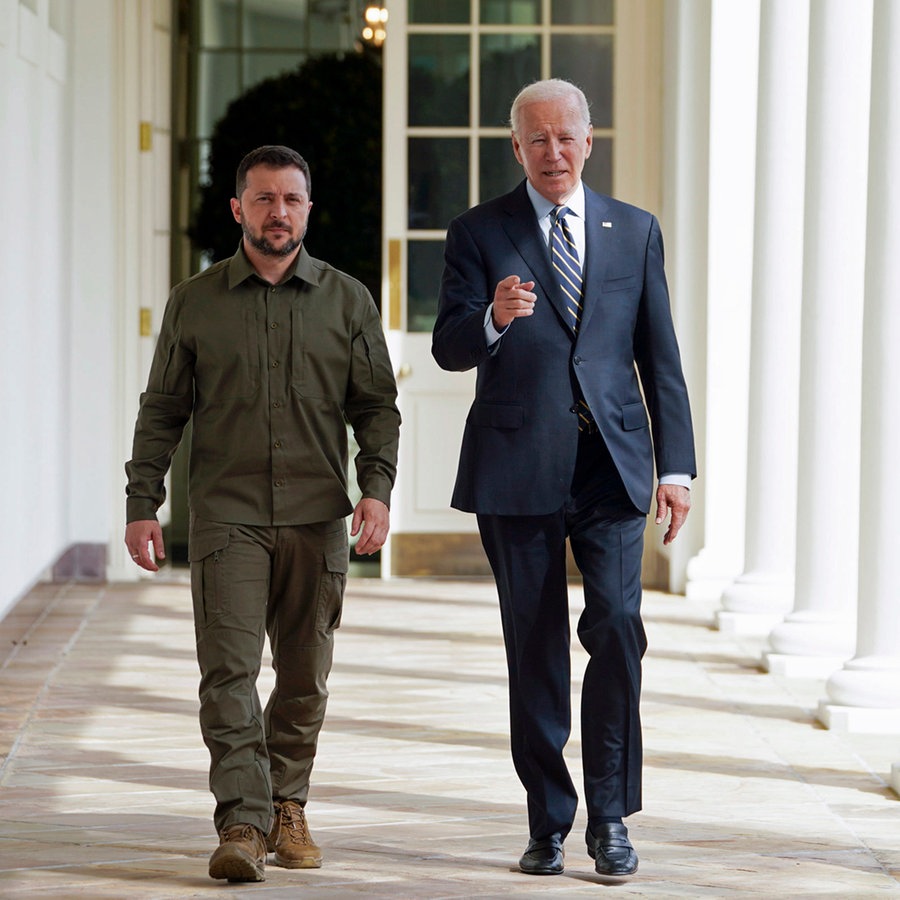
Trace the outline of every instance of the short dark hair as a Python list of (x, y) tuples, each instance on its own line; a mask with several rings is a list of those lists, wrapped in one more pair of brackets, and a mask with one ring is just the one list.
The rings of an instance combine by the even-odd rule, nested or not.
[(239, 200), (246, 186), (247, 172), (252, 168), (260, 165), (277, 169), (296, 167), (305, 175), (307, 194), (311, 194), (311, 180), (309, 166), (302, 156), (291, 148), (281, 145), (264, 145), (253, 150), (244, 156), (238, 167), (236, 177), (236, 196)]

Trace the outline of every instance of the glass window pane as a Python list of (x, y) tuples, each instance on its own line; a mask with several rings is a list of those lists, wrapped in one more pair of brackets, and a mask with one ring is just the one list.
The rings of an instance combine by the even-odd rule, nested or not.
[(470, 0), (409, 0), (408, 11), (408, 22), (416, 24), (425, 23), (436, 23), (451, 24), (468, 23), (470, 19)]
[(554, 35), (551, 40), (551, 68), (553, 76), (570, 80), (584, 91), (590, 105), (593, 126), (601, 128), (613, 128), (613, 37), (609, 35), (587, 35)]
[(306, 34), (307, 21), (305, 4), (293, 4), (274, 9), (270, 3), (262, 3), (257, 0), (245, 0), (244, 7), (242, 42), (244, 48), (257, 48), (268, 47), (287, 48), (303, 46), (307, 43)]
[(481, 0), (481, 23), (486, 24), (514, 24), (519, 25), (540, 24), (541, 18), (541, 0)]
[(348, 28), (344, 18), (331, 15), (319, 15), (315, 14), (310, 16), (308, 34), (300, 45), (312, 49), (317, 55), (330, 52), (347, 51), (348, 35), (351, 43), (355, 33)]
[(551, 0), (551, 18), (553, 24), (576, 24), (609, 25), (613, 24), (613, 12), (614, 0)]
[(513, 99), (522, 87), (540, 77), (540, 39), (538, 35), (482, 35), (480, 46), (481, 70), (480, 101), (481, 126), (505, 126), (509, 124), (509, 112)]
[(199, 81), (205, 89), (197, 92), (197, 137), (211, 137), (215, 123), (223, 116), (229, 102), (241, 93), (240, 84), (240, 57), (238, 53), (213, 53), (202, 51), (198, 53)]
[(452, 218), (466, 209), (469, 192), (468, 138), (410, 138), (408, 142), (409, 194), (408, 204), (410, 229), (445, 229)]
[(582, 174), (582, 178), (585, 184), (595, 191), (609, 195), (613, 192), (612, 164), (613, 142), (611, 138), (598, 138), (594, 137), (591, 155), (586, 162)]
[(466, 35), (410, 35), (408, 51), (409, 79), (409, 100), (408, 121), (410, 126), (469, 126), (469, 75), (470, 71), (469, 40)]
[(407, 284), (408, 288), (407, 303), (407, 332), (428, 332), (432, 330), (436, 318), (438, 297), (444, 261), (443, 257), (444, 241), (409, 241), (407, 249)]
[(524, 172), (514, 155), (510, 138), (483, 138), (479, 143), (479, 161), (480, 171), (479, 200), (482, 202), (510, 191), (524, 178)]
[(265, 53), (251, 52), (244, 55), (243, 89), (247, 90), (265, 79), (276, 76), (295, 69), (304, 61), (304, 55), (295, 52), (287, 53)]
[(237, 5), (231, 0), (200, 0), (198, 7), (199, 27), (192, 31), (197, 36), (196, 41), (200, 46), (209, 48), (228, 47), (237, 47), (239, 42), (238, 33), (239, 21)]

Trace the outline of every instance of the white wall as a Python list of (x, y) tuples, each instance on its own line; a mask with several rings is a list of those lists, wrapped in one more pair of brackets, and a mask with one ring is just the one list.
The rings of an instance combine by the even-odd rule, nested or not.
[(67, 399), (71, 352), (67, 336), (71, 320), (71, 298), (64, 274), (68, 263), (69, 203), (68, 145), (66, 140), (67, 48), (65, 40), (48, 26), (46, 2), (36, 14), (15, 0), (0, 0), (0, 157), (3, 161), (4, 229), (0, 247), (0, 324), (0, 420), (4, 434), (0, 449), (0, 492), (5, 506), (0, 521), (0, 611), (6, 608), (67, 545), (69, 475), (67, 467), (69, 412)]
[(677, 540), (668, 548), (670, 568), (669, 590), (684, 593), (686, 564), (703, 548), (706, 423), (706, 301), (708, 290), (708, 241), (710, 96), (709, 92), (711, 0), (670, 0), (666, 3), (664, 24), (662, 196), (661, 223), (665, 239), (667, 272), (676, 329), (692, 408), (699, 477), (692, 485), (692, 511)]
[(4, 233), (0, 245), (0, 416), (4, 438), (0, 445), (0, 492), (5, 506), (0, 522), (0, 617), (73, 544), (105, 545), (110, 539), (114, 505), (110, 470), (119, 451), (115, 444), (113, 386), (116, 382), (114, 324), (117, 300), (115, 82), (115, 0), (79, 0), (78, 7), (57, 3), (52, 29), (48, 0), (39, 0), (36, 14), (16, 0), (0, 0), (0, 157), (4, 164)]
[(108, 473), (116, 450), (113, 423), (113, 386), (116, 382), (114, 327), (117, 301), (116, 280), (116, 165), (117, 138), (114, 113), (115, 63), (113, 53), (116, 18), (113, 0), (79, 0), (77, 15), (72, 23), (70, 137), (67, 146), (72, 198), (70, 215), (72, 248), (70, 275), (71, 306), (76, 312), (71, 321), (69, 339), (73, 357), (66, 395), (71, 415), (67, 464), (72, 473), (65, 527), (70, 542), (105, 543), (110, 539), (113, 490)]

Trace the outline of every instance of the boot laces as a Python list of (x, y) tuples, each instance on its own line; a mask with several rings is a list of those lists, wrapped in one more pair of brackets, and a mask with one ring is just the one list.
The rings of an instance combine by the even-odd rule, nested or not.
[(281, 807), (281, 823), (283, 828), (287, 829), (288, 838), (292, 843), (307, 845), (312, 843), (302, 807), (296, 804), (283, 803)]
[(240, 823), (225, 828), (222, 833), (222, 842), (229, 842), (245, 841), (252, 842), (256, 840), (256, 829), (252, 825), (244, 823)]

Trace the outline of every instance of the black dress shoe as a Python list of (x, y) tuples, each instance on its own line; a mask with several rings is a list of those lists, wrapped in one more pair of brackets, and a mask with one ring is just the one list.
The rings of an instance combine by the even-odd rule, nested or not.
[(604, 823), (596, 826), (596, 834), (589, 827), (586, 832), (586, 842), (589, 855), (595, 860), (595, 869), (598, 874), (613, 876), (624, 876), (634, 874), (638, 867), (638, 857), (628, 837), (627, 827), (620, 823)]
[(557, 833), (545, 839), (538, 840), (530, 839), (527, 847), (519, 862), (520, 871), (527, 874), (538, 875), (551, 875), (563, 873), (564, 867), (564, 854), (561, 835)]

